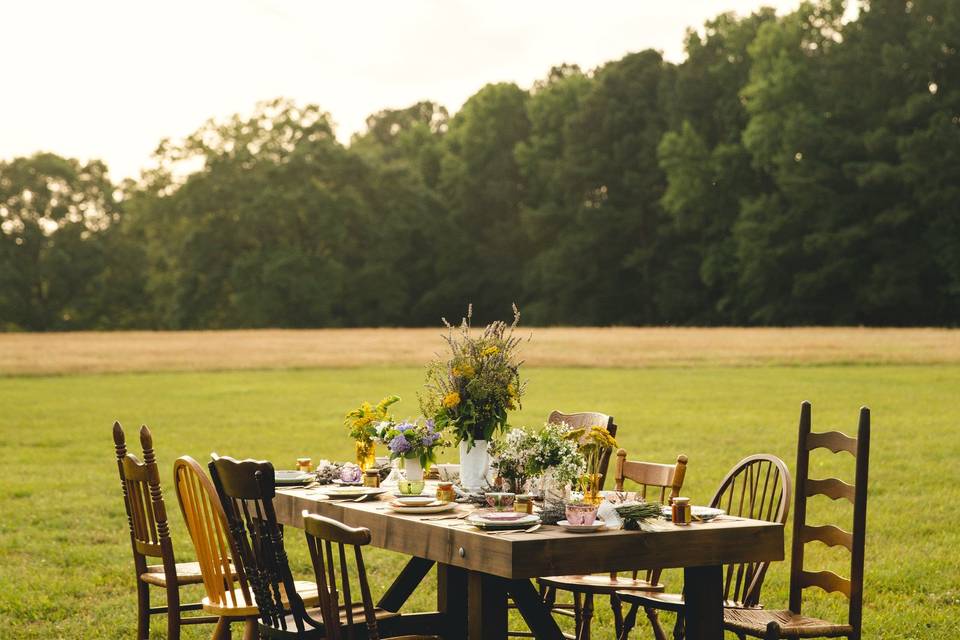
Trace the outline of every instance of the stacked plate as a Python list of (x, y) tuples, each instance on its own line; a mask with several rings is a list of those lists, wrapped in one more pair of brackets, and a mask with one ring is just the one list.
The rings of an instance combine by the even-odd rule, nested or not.
[(449, 502), (439, 501), (432, 497), (426, 496), (418, 496), (412, 497), (409, 496), (396, 498), (389, 503), (390, 510), (396, 513), (405, 514), (427, 514), (447, 511), (453, 509), (457, 504), (453, 502)]
[(314, 473), (304, 472), (293, 470), (275, 470), (275, 482), (276, 486), (297, 486), (307, 484), (314, 481), (316, 477)]
[(487, 511), (483, 512), (475, 512), (466, 518), (466, 522), (479, 528), (489, 530), (521, 529), (529, 527), (540, 522), (540, 519), (538, 515), (506, 511)]
[(366, 496), (380, 495), (386, 491), (386, 489), (362, 486), (331, 486), (322, 488), (318, 491), (332, 500), (342, 499), (344, 500), (351, 499), (355, 499)]

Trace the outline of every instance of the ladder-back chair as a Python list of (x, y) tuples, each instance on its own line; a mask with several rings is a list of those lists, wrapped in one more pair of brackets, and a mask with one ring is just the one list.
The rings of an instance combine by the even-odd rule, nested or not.
[[(170, 534), (151, 433), (147, 426), (142, 426), (139, 434), (143, 452), (143, 461), (127, 451), (124, 431), (120, 423), (116, 421), (113, 426), (113, 439), (133, 554), (138, 598), (137, 615), (137, 639), (143, 640), (149, 637), (150, 615), (167, 614), (167, 637), (174, 640), (180, 637), (181, 626), (185, 625), (217, 622), (216, 618), (203, 616), (184, 617), (184, 612), (201, 610), (201, 603), (181, 603), (179, 590), (183, 585), (198, 584), (202, 581), (198, 562), (177, 563)], [(162, 607), (150, 607), (150, 586), (165, 590), (167, 605)], [(160, 558), (160, 564), (148, 564), (148, 558)]]
[[(264, 629), (276, 629), (282, 632), (290, 632), (285, 637), (298, 637), (316, 628), (309, 624), (305, 611), (307, 606), (315, 606), (319, 600), (316, 583), (294, 580), (290, 571), (283, 543), (283, 533), (277, 521), (273, 503), (275, 492), (275, 472), (271, 462), (248, 460), (238, 461), (229, 457), (222, 457), (212, 454), (213, 459), (208, 466), (214, 487), (219, 497), (236, 551), (246, 569), (254, 599), (259, 609), (260, 633), (264, 634)], [(287, 628), (288, 612), (293, 612), (294, 629)]]
[[(865, 537), (870, 435), (870, 411), (866, 406), (860, 409), (857, 439), (836, 431), (821, 433), (811, 433), (811, 407), (809, 402), (803, 402), (801, 411), (798, 452), (790, 583), (789, 610), (724, 609), (724, 627), (743, 637), (747, 635), (772, 640), (787, 638), (845, 637), (851, 640), (861, 640)], [(837, 623), (802, 615), (802, 590), (815, 586), (827, 592), (840, 592), (848, 598), (848, 618), (846, 623)], [(850, 533), (832, 525), (812, 526), (807, 524), (807, 497), (822, 495), (834, 500), (845, 499), (853, 505), (853, 529)], [(851, 553), (850, 578), (843, 578), (830, 571), (811, 572), (804, 568), (804, 549), (806, 544), (815, 541), (831, 546), (842, 546)], [(834, 453), (846, 452), (855, 457), (855, 483), (851, 485), (836, 478), (809, 479), (809, 462), (810, 450), (827, 449)]]
[[(756, 454), (743, 459), (725, 476), (710, 502), (711, 507), (724, 509), (728, 515), (785, 524), (788, 516), (791, 492), (791, 479), (786, 464), (778, 457), (767, 454)], [(759, 605), (761, 587), (770, 562), (730, 564), (724, 568), (724, 603), (726, 607), (755, 608)], [(675, 640), (684, 638), (684, 598), (680, 593), (630, 592), (619, 592), (620, 599), (631, 606), (620, 634), (621, 640), (625, 640), (634, 626), (639, 608), (670, 611), (678, 615), (673, 633)], [(651, 619), (655, 639), (665, 640), (665, 634), (656, 619)]]
[[(565, 614), (569, 611), (558, 609), (554, 599), (557, 589), (572, 592), (574, 601), (573, 609), (577, 639), (586, 640), (590, 638), (593, 613), (593, 600), (595, 595), (609, 595), (614, 616), (615, 630), (618, 636), (623, 626), (622, 606), (617, 592), (622, 590), (637, 591), (664, 591), (664, 585), (660, 583), (661, 569), (652, 569), (640, 574), (640, 570), (634, 570), (631, 576), (621, 576), (615, 572), (607, 574), (550, 577), (539, 579), (541, 586), (546, 588), (544, 595), (545, 602), (557, 613)], [(665, 464), (627, 460), (626, 450), (620, 449), (617, 453), (615, 476), (615, 489), (620, 492), (624, 491), (626, 481), (631, 481), (639, 486), (638, 494), (646, 501), (658, 501), (665, 504), (672, 498), (679, 495), (686, 474), (687, 456), (680, 454), (674, 464)], [(656, 617), (655, 611), (649, 610), (652, 624)]]

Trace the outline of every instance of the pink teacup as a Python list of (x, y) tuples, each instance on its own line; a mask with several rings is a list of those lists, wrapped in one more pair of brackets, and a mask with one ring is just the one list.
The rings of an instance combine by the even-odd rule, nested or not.
[(515, 494), (510, 492), (489, 492), (485, 494), (487, 504), (498, 511), (502, 511), (512, 509), (515, 499)]
[(565, 510), (566, 519), (570, 525), (592, 525), (596, 521), (598, 506), (591, 504), (567, 504)]

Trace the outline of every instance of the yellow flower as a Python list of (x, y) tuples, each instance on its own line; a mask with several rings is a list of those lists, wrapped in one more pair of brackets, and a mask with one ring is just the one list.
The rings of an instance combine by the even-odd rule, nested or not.
[(507, 387), (507, 392), (509, 397), (512, 398), (516, 398), (517, 394), (517, 391), (515, 386), (513, 383), (509, 383)]
[(467, 363), (460, 366), (454, 367), (452, 370), (452, 374), (456, 377), (472, 378), (475, 374), (475, 369), (471, 364)]
[(461, 400), (460, 396), (458, 392), (451, 392), (444, 397), (442, 402), (445, 408), (453, 408), (459, 405)]
[(499, 348), (495, 346), (491, 346), (484, 348), (481, 352), (481, 357), (487, 357), (491, 356), (496, 355), (500, 352)]

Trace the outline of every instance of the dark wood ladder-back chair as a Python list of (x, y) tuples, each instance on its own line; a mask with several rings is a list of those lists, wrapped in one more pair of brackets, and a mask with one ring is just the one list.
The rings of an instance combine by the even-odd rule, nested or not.
[[(361, 548), (371, 542), (370, 529), (349, 527), (335, 520), (303, 511), (306, 538), (319, 588), (320, 604), (318, 609), (302, 612), (308, 623), (320, 629), (296, 637), (340, 640), (345, 637), (352, 640), (357, 637), (360, 624), (364, 626), (365, 637), (371, 640), (390, 638), (397, 640), (434, 640), (435, 636), (390, 634), (391, 623), (398, 623), (402, 617), (399, 613), (390, 612), (374, 606)], [(348, 564), (351, 555), (360, 592), (360, 603), (353, 602)], [(266, 629), (260, 627), (266, 637), (288, 638), (291, 634), (279, 633), (275, 623)]]
[(306, 613), (306, 606), (316, 606), (319, 601), (316, 584), (308, 581), (295, 581), (290, 571), (284, 546), (283, 531), (277, 521), (273, 503), (275, 492), (275, 471), (271, 462), (250, 460), (241, 461), (213, 454), (209, 469), (213, 484), (220, 499), (235, 548), (244, 567), (259, 611), (258, 634), (263, 637), (298, 638), (324, 637), (316, 634), (318, 627)]
[[(182, 586), (201, 583), (202, 579), (198, 562), (177, 563), (170, 533), (151, 433), (147, 426), (142, 426), (139, 434), (143, 452), (143, 461), (127, 451), (124, 430), (118, 421), (112, 426), (115, 451), (133, 553), (138, 598), (137, 639), (143, 640), (149, 637), (150, 615), (167, 614), (167, 636), (172, 640), (179, 638), (181, 625), (215, 623), (216, 617), (200, 616), (185, 617), (182, 613), (201, 610), (201, 603), (181, 603), (179, 590)], [(150, 607), (150, 586), (165, 590), (167, 606)], [(161, 564), (148, 564), (148, 558), (160, 558)]]
[[(722, 481), (710, 502), (711, 507), (724, 509), (729, 515), (785, 524), (788, 517), (791, 494), (791, 478), (786, 464), (778, 457), (767, 454), (758, 454), (747, 457), (736, 464)], [(755, 608), (759, 605), (760, 593), (769, 562), (727, 564), (724, 579), (724, 606), (742, 608)], [(684, 597), (679, 593), (621, 592), (617, 595), (632, 607), (626, 616), (619, 638), (625, 640), (634, 626), (639, 608), (669, 611), (678, 614), (672, 637), (676, 640), (684, 638)], [(666, 636), (657, 619), (650, 619), (656, 640), (665, 640)]]
[[(634, 570), (630, 576), (620, 576), (617, 572), (600, 575), (560, 576), (540, 579), (545, 601), (556, 614), (569, 615), (569, 609), (560, 609), (554, 600), (556, 590), (570, 591), (573, 595), (573, 615), (575, 622), (575, 639), (590, 640), (595, 595), (608, 595), (613, 614), (615, 631), (619, 636), (623, 625), (622, 604), (617, 592), (622, 590), (637, 591), (664, 591), (664, 585), (660, 583), (661, 569), (646, 570), (642, 577), (639, 570)], [(680, 454), (674, 464), (665, 464), (627, 460), (626, 450), (620, 449), (617, 453), (615, 476), (615, 490), (624, 491), (625, 481), (629, 480), (639, 485), (639, 494), (643, 499), (665, 503), (671, 498), (679, 495), (686, 474), (687, 456)], [(647, 610), (652, 624), (656, 624), (656, 611)]]
[[(724, 609), (724, 627), (743, 638), (747, 635), (766, 639), (844, 637), (853, 640), (861, 639), (866, 514), (870, 435), (870, 410), (866, 407), (860, 408), (858, 433), (855, 439), (839, 432), (811, 433), (811, 403), (803, 402), (800, 419), (790, 583), (789, 610), (737, 609)], [(848, 598), (848, 619), (846, 623), (836, 623), (802, 615), (802, 590), (815, 586), (829, 592), (840, 592)], [(850, 533), (833, 525), (811, 526), (806, 524), (807, 497), (823, 495), (833, 500), (846, 499), (853, 505), (853, 529)], [(816, 540), (829, 546), (844, 546), (851, 554), (851, 570), (849, 580), (829, 571), (810, 572), (804, 569), (804, 549), (806, 544)], [(809, 479), (809, 451), (823, 448), (835, 453), (846, 452), (855, 457), (855, 482), (851, 485), (836, 478)]]

